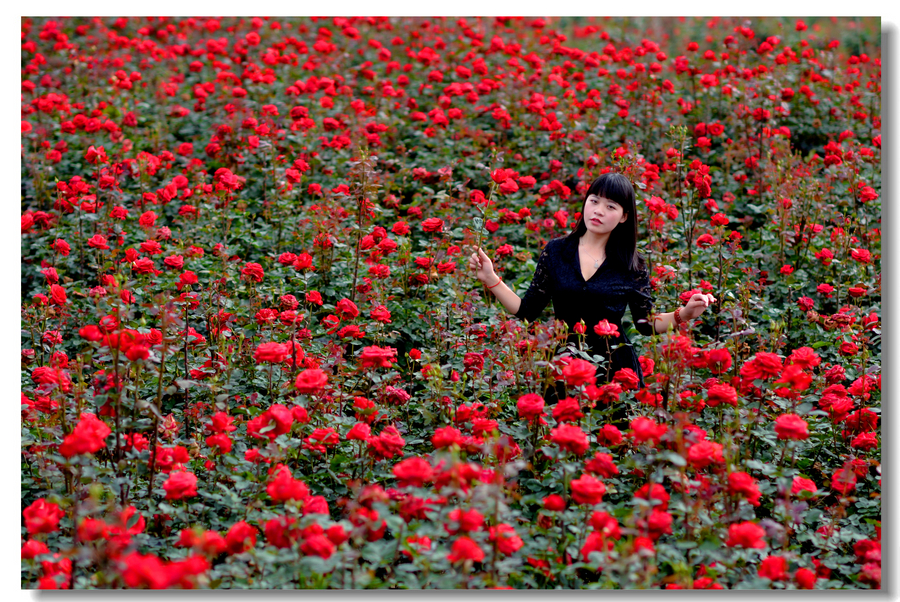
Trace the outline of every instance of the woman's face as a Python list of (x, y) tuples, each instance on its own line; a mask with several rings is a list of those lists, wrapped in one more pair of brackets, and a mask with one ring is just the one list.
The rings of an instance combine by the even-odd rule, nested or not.
[(621, 223), (627, 222), (627, 213), (625, 213), (621, 205), (604, 197), (600, 197), (592, 194), (586, 200), (583, 211), (584, 221), (587, 230), (596, 234), (609, 234)]

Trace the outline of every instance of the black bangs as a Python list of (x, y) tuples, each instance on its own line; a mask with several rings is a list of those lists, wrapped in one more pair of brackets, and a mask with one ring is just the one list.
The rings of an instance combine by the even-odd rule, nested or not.
[(617, 173), (608, 173), (600, 176), (592, 183), (587, 192), (585, 199), (593, 195), (611, 200), (620, 205), (627, 212), (631, 212), (635, 209), (634, 190), (632, 184), (625, 176)]

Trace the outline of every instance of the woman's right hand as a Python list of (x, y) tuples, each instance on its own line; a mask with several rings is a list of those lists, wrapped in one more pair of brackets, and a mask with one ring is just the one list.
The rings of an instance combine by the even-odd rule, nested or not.
[(479, 246), (476, 251), (469, 256), (469, 269), (476, 272), (476, 276), (480, 281), (486, 285), (491, 285), (496, 283), (499, 279), (494, 271), (491, 259), (490, 259)]

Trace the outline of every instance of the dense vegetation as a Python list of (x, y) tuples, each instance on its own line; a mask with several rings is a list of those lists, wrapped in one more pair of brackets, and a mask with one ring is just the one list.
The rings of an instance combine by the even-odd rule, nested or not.
[[(25, 18), (22, 22), (22, 436), (22, 586), (26, 588), (880, 588), (881, 108), (880, 24), (874, 19), (775, 19)], [(628, 334), (640, 349), (646, 388), (625, 370), (608, 383), (596, 380), (597, 358), (563, 342), (568, 333), (549, 308), (535, 325), (508, 316), (465, 266), (473, 244), (485, 247), (506, 283), (523, 295), (545, 242), (572, 230), (588, 183), (608, 169), (625, 173), (637, 186), (642, 252), (649, 262), (657, 311), (672, 311), (696, 290), (719, 299), (697, 322), (665, 335)], [(541, 394), (556, 378), (566, 381), (568, 397), (549, 407)], [(630, 427), (621, 431), (607, 419), (617, 405), (626, 405)]]

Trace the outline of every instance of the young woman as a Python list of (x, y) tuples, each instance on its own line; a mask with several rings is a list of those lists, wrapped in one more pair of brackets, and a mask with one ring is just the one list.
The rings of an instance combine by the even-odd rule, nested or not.
[[(636, 248), (637, 231), (635, 196), (632, 183), (622, 174), (606, 173), (596, 179), (587, 191), (579, 219), (570, 235), (550, 240), (540, 254), (530, 287), (522, 298), (505, 285), (495, 273), (491, 259), (480, 248), (469, 257), (469, 267), (502, 304), (506, 311), (523, 320), (534, 321), (552, 300), (556, 318), (565, 322), (570, 329), (569, 341), (577, 340), (574, 326), (582, 320), (586, 326), (585, 342), (592, 354), (607, 356), (607, 349), (612, 350), (608, 372), (604, 366), (598, 367), (597, 384), (608, 382), (621, 368), (631, 368), (644, 386), (642, 371), (635, 352), (624, 331), (622, 320), (626, 307), (630, 308), (632, 321), (639, 332), (645, 335), (664, 332), (673, 326), (696, 318), (715, 300), (712, 295), (696, 294), (682, 307), (672, 312), (652, 316), (652, 297), (648, 271)], [(604, 320), (617, 328), (618, 336), (600, 336), (594, 328)], [(549, 388), (545, 396), (550, 404), (565, 394), (565, 388), (559, 381), (555, 388)]]

